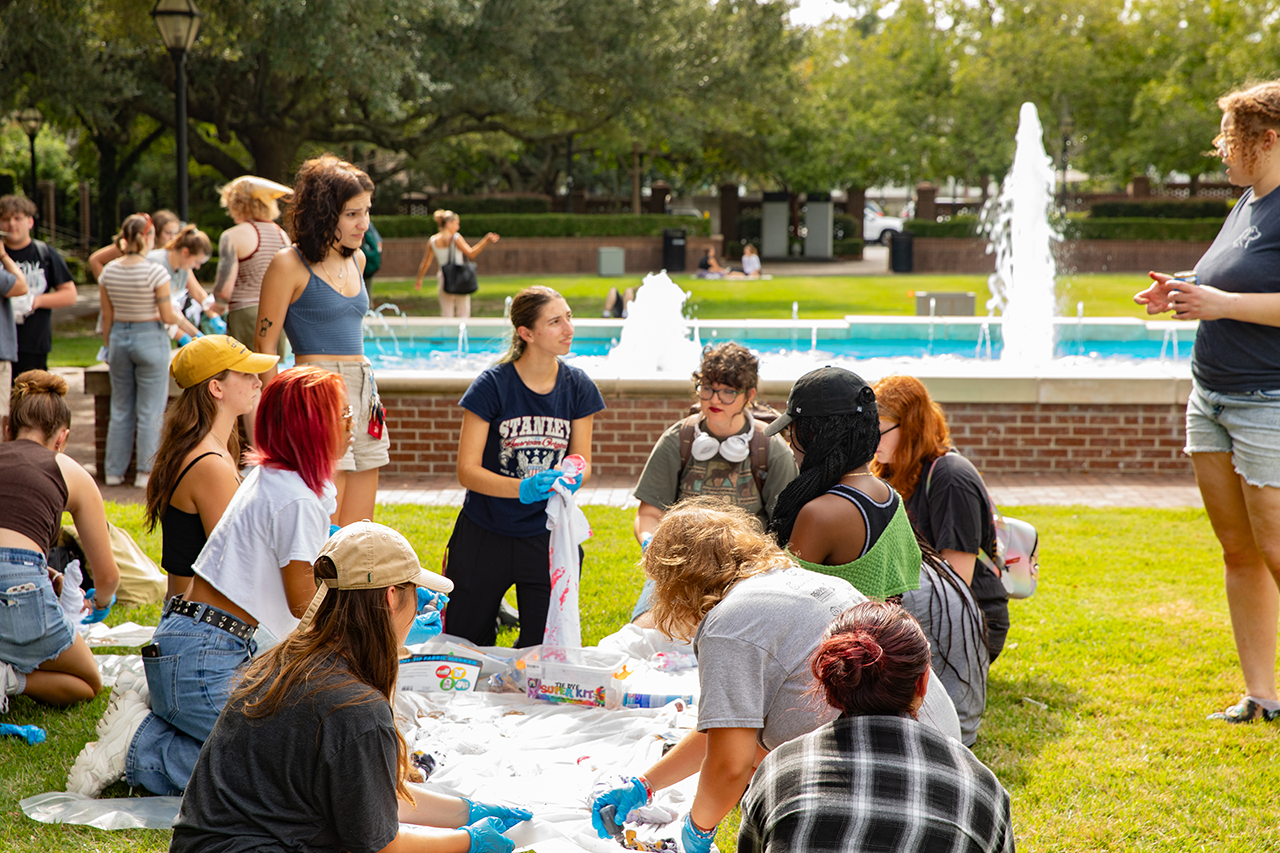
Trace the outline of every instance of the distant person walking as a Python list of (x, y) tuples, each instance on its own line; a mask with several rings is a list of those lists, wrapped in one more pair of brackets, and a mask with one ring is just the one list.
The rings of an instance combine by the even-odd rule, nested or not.
[(27, 284), (27, 293), (21, 311), (14, 310), (17, 327), (18, 354), (12, 368), (12, 377), (31, 369), (47, 370), (48, 355), (52, 347), (52, 309), (70, 307), (76, 303), (77, 289), (67, 265), (59, 253), (47, 244), (32, 237), (37, 211), (35, 203), (23, 196), (7, 195), (0, 198), (0, 229), (5, 232), (3, 239), (7, 253), (22, 271)]
[(1151, 314), (1173, 310), (1175, 319), (1199, 321), (1192, 361), (1193, 386), (1186, 412), (1186, 445), (1209, 519), (1223, 550), (1226, 592), (1237, 651), (1245, 680), (1245, 695), (1236, 705), (1210, 715), (1210, 719), (1236, 723), (1280, 720), (1275, 674), (1280, 586), (1280, 435), (1274, 427), (1280, 415), (1280, 191), (1280, 79), (1226, 94), (1216, 102), (1223, 113), (1215, 145), (1231, 184), (1246, 188), (1192, 275), (1175, 278), (1165, 273), (1150, 273), (1155, 284), (1134, 297)]
[(457, 295), (446, 293), (443, 268), (446, 264), (473, 261), (489, 244), (499, 242), (500, 236), (492, 231), (473, 247), (459, 234), (460, 222), (459, 216), (453, 210), (436, 210), (433, 216), (439, 228), (438, 233), (428, 240), (428, 245), (418, 271), (414, 289), (421, 290), (424, 277), (433, 263), (438, 265), (437, 277), (438, 285), (437, 290), (443, 317), (470, 318), (470, 294)]
[[(220, 201), (237, 225), (224, 231), (219, 240), (218, 265), (214, 289), (214, 296), (228, 307), (225, 317), (228, 335), (245, 342), (256, 342), (258, 305), (264, 275), (276, 252), (290, 245), (289, 236), (275, 221), (281, 214), (276, 200), (292, 192), (289, 187), (259, 177), (243, 176), (222, 187)], [(287, 351), (286, 338), (281, 335), (276, 338), (275, 353), (283, 359)]]

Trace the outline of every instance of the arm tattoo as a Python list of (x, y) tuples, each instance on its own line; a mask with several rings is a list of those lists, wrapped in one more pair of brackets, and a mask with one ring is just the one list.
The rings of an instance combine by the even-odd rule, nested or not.
[(267, 333), (268, 329), (274, 325), (271, 320), (264, 318), (261, 322), (260, 327), (259, 336), (264, 338)]
[(214, 292), (217, 297), (225, 300), (230, 297), (226, 287), (230, 281), (233, 267), (237, 264), (236, 250), (230, 235), (224, 232), (219, 241), (219, 257), (214, 288)]

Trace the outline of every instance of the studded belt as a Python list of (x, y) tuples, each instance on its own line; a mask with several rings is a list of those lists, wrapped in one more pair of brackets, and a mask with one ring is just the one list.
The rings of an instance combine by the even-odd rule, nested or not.
[(225, 631), (241, 640), (248, 641), (253, 638), (256, 628), (227, 612), (200, 602), (187, 602), (180, 596), (175, 596), (166, 604), (163, 615), (176, 614), (193, 618), (198, 622), (208, 624)]

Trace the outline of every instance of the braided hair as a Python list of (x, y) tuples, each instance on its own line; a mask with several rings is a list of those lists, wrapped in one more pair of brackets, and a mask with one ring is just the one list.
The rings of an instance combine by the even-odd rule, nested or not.
[(790, 426), (792, 443), (805, 454), (799, 475), (780, 493), (769, 527), (781, 546), (786, 547), (799, 513), (806, 504), (833, 488), (844, 475), (871, 461), (879, 444), (879, 424), (875, 395), (871, 388), (864, 386), (858, 393), (857, 403), (863, 407), (860, 413), (814, 417), (795, 416)]

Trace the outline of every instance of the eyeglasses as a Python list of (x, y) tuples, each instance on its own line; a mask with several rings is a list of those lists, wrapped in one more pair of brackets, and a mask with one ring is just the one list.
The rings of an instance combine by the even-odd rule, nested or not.
[(701, 399), (709, 401), (714, 397), (718, 397), (721, 402), (727, 405), (733, 404), (740, 392), (736, 389), (730, 388), (726, 388), (716, 389), (700, 385), (698, 385), (697, 390)]
[(901, 424), (895, 424), (890, 427), (879, 432), (880, 437), (883, 437), (889, 433), (897, 429)]

